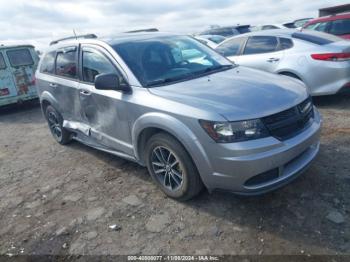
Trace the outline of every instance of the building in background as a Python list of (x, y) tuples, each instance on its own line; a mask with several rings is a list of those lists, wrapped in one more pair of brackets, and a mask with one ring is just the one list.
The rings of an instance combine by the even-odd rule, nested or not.
[(327, 16), (332, 15), (337, 15), (335, 14), (350, 12), (350, 4), (343, 4), (345, 5), (340, 5), (331, 7), (323, 8), (319, 9), (319, 17)]

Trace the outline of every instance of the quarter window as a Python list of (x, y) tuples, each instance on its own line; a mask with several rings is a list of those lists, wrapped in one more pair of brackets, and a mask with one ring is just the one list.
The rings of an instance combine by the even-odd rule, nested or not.
[(11, 65), (11, 66), (15, 67), (22, 66), (33, 65), (34, 63), (33, 59), (29, 50), (27, 49), (18, 49), (14, 50), (10, 50), (6, 52)]
[(95, 79), (96, 76), (103, 73), (112, 73), (117, 74), (118, 72), (114, 66), (111, 63), (103, 54), (93, 51), (84, 50), (83, 53), (83, 80), (86, 82), (90, 83), (94, 83)]
[(280, 48), (281, 50), (288, 49), (292, 47), (293, 47), (293, 43), (292, 40), (285, 38), (280, 38)]
[(276, 37), (264, 36), (253, 36), (248, 39), (244, 52), (245, 55), (250, 54), (255, 54), (266, 53), (275, 51), (278, 44)]
[(40, 72), (44, 73), (53, 74), (55, 73), (55, 57), (56, 53), (54, 52), (50, 52), (46, 54), (42, 61), (40, 69)]
[(225, 56), (234, 56), (238, 55), (242, 44), (243, 43), (245, 38), (241, 37), (239, 38), (235, 38), (231, 40), (229, 40), (223, 43), (216, 49), (218, 52)]
[(0, 52), (0, 70), (7, 68), (6, 67), (5, 61), (3, 56)]
[(66, 50), (62, 52), (58, 52), (56, 59), (56, 73), (59, 77), (60, 76), (71, 78), (77, 78), (77, 72), (76, 53), (77, 53), (76, 48), (71, 48), (70, 50)]

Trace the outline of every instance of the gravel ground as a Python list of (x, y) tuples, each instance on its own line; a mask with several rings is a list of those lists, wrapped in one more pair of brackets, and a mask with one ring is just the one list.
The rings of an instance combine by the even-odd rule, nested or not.
[(350, 149), (350, 96), (318, 97), (315, 101), (324, 117), (320, 154), (307, 172), (291, 184), (277, 191), (259, 197), (240, 197), (226, 193), (203, 193), (198, 197), (186, 203), (179, 203), (164, 196), (151, 181), (146, 169), (135, 164), (74, 142), (67, 146), (58, 145), (52, 137), (37, 105), (3, 109), (0, 113), (0, 254), (209, 254), (350, 254), (350, 167), (349, 163)]

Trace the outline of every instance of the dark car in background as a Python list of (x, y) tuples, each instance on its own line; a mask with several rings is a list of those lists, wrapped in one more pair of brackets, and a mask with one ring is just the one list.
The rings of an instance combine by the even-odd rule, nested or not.
[(320, 31), (335, 35), (336, 35), (345, 39), (350, 39), (350, 13), (347, 13), (343, 14), (335, 15), (314, 19), (310, 21), (306, 24), (304, 25), (303, 29), (306, 29)]
[(284, 26), (291, 29), (295, 28), (299, 28), (303, 27), (306, 23), (313, 19), (314, 18), (303, 18), (295, 20), (292, 22), (288, 22), (283, 24), (283, 26)]
[(235, 26), (230, 26), (214, 28), (208, 29), (198, 34), (200, 35), (218, 35), (226, 37), (230, 37), (233, 36), (250, 32), (250, 25), (239, 25)]

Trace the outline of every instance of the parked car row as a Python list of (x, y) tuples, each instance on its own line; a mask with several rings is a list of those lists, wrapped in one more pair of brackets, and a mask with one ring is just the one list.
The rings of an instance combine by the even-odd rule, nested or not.
[(345, 39), (350, 39), (350, 13), (346, 13), (344, 14), (340, 14), (317, 18), (315, 19), (310, 18), (300, 19), (290, 23), (278, 24), (267, 24), (255, 26), (250, 27), (250, 31), (256, 31), (276, 29), (283, 29), (292, 28), (314, 30), (323, 32), (335, 35)]
[(267, 24), (255, 26), (251, 26), (250, 29), (252, 31), (268, 30), (275, 29), (288, 29), (286, 28), (292, 29), (296, 28), (301, 29), (305, 24), (311, 20), (313, 19), (311, 18), (301, 18), (303, 19), (298, 19), (292, 22), (289, 22), (281, 24)]
[(350, 39), (350, 13), (346, 13), (348, 14), (342, 14), (325, 17), (314, 19), (310, 21), (303, 26), (304, 29), (314, 30), (324, 32), (331, 34), (336, 35), (345, 39)]
[(250, 32), (250, 25), (238, 25), (234, 26), (229, 26), (214, 28), (209, 29), (202, 32), (198, 34), (199, 36), (206, 35), (220, 35), (225, 37), (229, 37), (233, 36)]
[(259, 31), (233, 37), (224, 41), (217, 46), (216, 50), (235, 63), (242, 65), (292, 77), (302, 81), (307, 87), (312, 96), (335, 94), (350, 89), (350, 42), (332, 35), (320, 32), (305, 30), (301, 32), (297, 30), (286, 29), (284, 30), (273, 30)]

